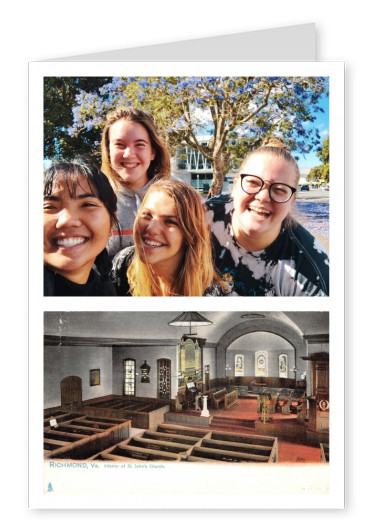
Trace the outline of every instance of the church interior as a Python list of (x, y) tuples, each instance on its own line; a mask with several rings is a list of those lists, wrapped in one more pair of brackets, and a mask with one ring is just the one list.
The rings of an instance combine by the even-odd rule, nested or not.
[(181, 462), (265, 464), (282, 463), (329, 463), (329, 312), (323, 312), (173, 312), (169, 311), (149, 312), (63, 312), (44, 312), (44, 428), (43, 439), (45, 460), (58, 460), (122, 462), (167, 461)]

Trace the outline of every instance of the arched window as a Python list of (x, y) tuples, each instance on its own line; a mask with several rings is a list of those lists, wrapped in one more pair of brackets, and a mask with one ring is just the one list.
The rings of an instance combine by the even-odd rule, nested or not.
[(124, 389), (124, 395), (129, 396), (136, 396), (136, 376), (135, 365), (136, 363), (134, 359), (123, 359)]

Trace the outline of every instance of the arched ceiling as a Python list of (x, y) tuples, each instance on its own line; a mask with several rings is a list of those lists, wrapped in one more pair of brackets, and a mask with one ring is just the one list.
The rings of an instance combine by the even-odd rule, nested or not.
[[(44, 330), (45, 336), (83, 339), (89, 337), (91, 341), (98, 339), (99, 343), (113, 340), (117, 344), (132, 342), (168, 341), (172, 344), (179, 341), (183, 334), (189, 334), (189, 327), (181, 327), (169, 326), (169, 322), (178, 316), (179, 312), (160, 311), (156, 312), (80, 312), (45, 312), (45, 323)], [(202, 311), (202, 315), (214, 323), (211, 325), (192, 328), (192, 332), (205, 339), (207, 343), (215, 345), (228, 330), (248, 320), (259, 323), (261, 331), (264, 316), (274, 319), (293, 327), (303, 335), (310, 335), (329, 334), (329, 321), (328, 312), (235, 312), (210, 312)]]
[(294, 348), (290, 343), (280, 336), (273, 333), (265, 332), (252, 332), (254, 333), (247, 334), (235, 340), (228, 348), (228, 350), (242, 350), (246, 351), (251, 347), (256, 350), (262, 350), (266, 348), (270, 350), (279, 350), (283, 349), (290, 350)]

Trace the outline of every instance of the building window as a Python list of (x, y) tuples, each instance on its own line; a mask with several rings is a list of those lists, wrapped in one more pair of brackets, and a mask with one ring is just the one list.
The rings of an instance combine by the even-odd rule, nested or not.
[(136, 374), (135, 369), (135, 359), (127, 359), (123, 360), (124, 380), (124, 395), (129, 396), (135, 396), (135, 378)]
[(157, 359), (158, 365), (158, 398), (163, 399), (170, 399), (171, 395), (171, 361), (168, 359)]

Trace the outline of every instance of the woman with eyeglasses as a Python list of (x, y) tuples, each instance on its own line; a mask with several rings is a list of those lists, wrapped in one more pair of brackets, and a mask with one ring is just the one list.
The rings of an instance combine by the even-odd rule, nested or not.
[(329, 259), (321, 244), (305, 229), (291, 217), (291, 209), (295, 200), (300, 175), (297, 163), (286, 147), (277, 137), (267, 137), (261, 147), (249, 153), (243, 162), (236, 178), (231, 196), (221, 195), (207, 201), (212, 232), (212, 237), (215, 250), (215, 264), (228, 286), (227, 295), (254, 296), (329, 296)]

